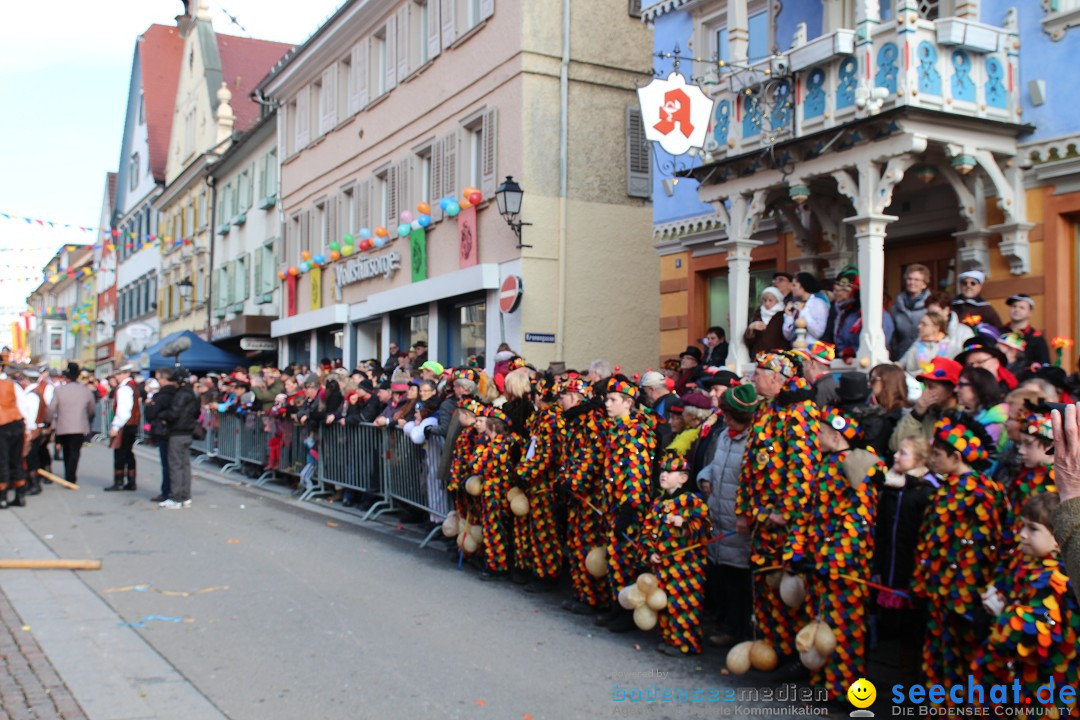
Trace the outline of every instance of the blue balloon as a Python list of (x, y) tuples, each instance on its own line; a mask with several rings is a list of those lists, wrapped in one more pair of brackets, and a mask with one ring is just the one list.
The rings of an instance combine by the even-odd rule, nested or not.
[(426, 228), (430, 225), (431, 221), (431, 217), (428, 215), (420, 215), (417, 221), (422, 228)]
[(451, 198), (443, 197), (439, 202), (440, 207), (445, 213), (448, 208), (450, 203), (453, 202)]
[(460, 211), (460, 205), (456, 201), (452, 201), (446, 208), (446, 212), (450, 217), (454, 217), (458, 215)]
[(311, 266), (309, 261), (303, 261), (300, 266), (301, 272), (306, 273), (310, 270)]
[(367, 228), (362, 228), (359, 232), (359, 237), (363, 240), (367, 240), (372, 238), (372, 232)]
[(326, 264), (326, 258), (321, 254), (316, 254), (313, 258), (313, 264), (317, 266), (321, 266)]
[(384, 237), (377, 236), (373, 240), (374, 247), (379, 248), (386, 246), (388, 239)]

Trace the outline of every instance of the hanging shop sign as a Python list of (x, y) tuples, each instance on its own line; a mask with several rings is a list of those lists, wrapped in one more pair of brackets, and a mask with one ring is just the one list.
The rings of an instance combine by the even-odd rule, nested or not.
[(401, 255), (395, 250), (380, 256), (355, 258), (343, 263), (338, 263), (334, 265), (336, 273), (336, 282), (338, 286), (343, 286), (380, 276), (390, 279), (400, 269), (401, 261)]
[(655, 79), (646, 86), (637, 90), (646, 140), (658, 143), (663, 150), (672, 155), (683, 155), (691, 149), (704, 147), (714, 102), (697, 85), (687, 85), (684, 77), (678, 73), (671, 73), (666, 80)]

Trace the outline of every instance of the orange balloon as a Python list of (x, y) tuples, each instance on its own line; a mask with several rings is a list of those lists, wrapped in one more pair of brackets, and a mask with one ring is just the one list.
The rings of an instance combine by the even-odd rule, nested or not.
[(479, 189), (472, 186), (467, 186), (463, 192), (464, 197), (468, 198), (471, 194), (480, 192)]
[(383, 237), (383, 238), (387, 237), (388, 233), (385, 227), (380, 226), (375, 229), (375, 234), (379, 237)]
[(288, 274), (292, 276), (297, 276), (299, 273), (299, 269), (295, 266), (290, 266), (288, 269)]
[(335, 250), (330, 252), (330, 257), (331, 261), (335, 261), (339, 260), (341, 256), (340, 252)]
[(305, 261), (310, 260), (312, 256), (313, 255), (309, 252), (311, 251), (304, 250), (300, 254), (301, 259)]
[(285, 280), (287, 274), (283, 271), (279, 271), (278, 275), (280, 280)]
[(461, 210), (467, 209), (467, 208), (471, 207), (471, 205), (468, 200), (463, 199), (463, 200), (458, 203)]
[(418, 212), (423, 215), (431, 215), (431, 208), (428, 202), (420, 202), (417, 206)]

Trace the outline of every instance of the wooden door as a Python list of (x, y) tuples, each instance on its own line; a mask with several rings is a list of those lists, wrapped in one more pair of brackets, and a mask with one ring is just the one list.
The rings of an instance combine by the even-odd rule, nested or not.
[(909, 265), (920, 264), (927, 266), (932, 271), (929, 286), (932, 291), (943, 290), (951, 295), (955, 294), (956, 242), (953, 237), (946, 235), (891, 243), (886, 240), (885, 253), (885, 293), (894, 300), (904, 289), (904, 272)]

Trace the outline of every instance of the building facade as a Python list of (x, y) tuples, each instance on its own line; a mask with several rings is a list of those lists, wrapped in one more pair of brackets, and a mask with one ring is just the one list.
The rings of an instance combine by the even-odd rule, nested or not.
[[(915, 262), (931, 267), (931, 287), (955, 293), (958, 272), (978, 268), (988, 276), (982, 292), (1004, 318), (1006, 297), (1021, 291), (1035, 299), (1034, 325), (1053, 335), (1077, 336), (1076, 261), (1074, 147), (1080, 125), (1064, 108), (1078, 81), (1060, 73), (1049, 86), (1046, 72), (1080, 43), (1059, 11), (1049, 12), (1032, 3), (1016, 8), (1000, 0), (829, 0), (781, 5), (750, 0), (690, 2), (669, 0), (646, 4), (642, 16), (653, 26), (655, 51), (669, 53), (678, 45), (686, 54), (683, 73), (705, 78), (705, 88), (715, 101), (708, 142), (697, 158), (683, 158), (687, 175), (670, 185), (671, 176), (655, 180), (654, 239), (660, 256), (662, 355), (673, 355), (710, 325), (724, 325), (732, 341), (728, 364), (746, 365), (750, 360), (741, 339), (760, 292), (775, 270), (807, 270), (830, 278), (848, 264), (859, 267), (864, 324), (858, 357), (873, 364), (889, 360), (880, 319), (886, 299), (901, 293), (904, 267)], [(658, 68), (669, 73), (673, 57)]]
[(26, 300), (34, 314), (28, 333), (27, 342), (32, 363), (54, 369), (63, 369), (68, 361), (77, 361), (92, 354), (94, 321), (96, 300), (92, 291), (95, 286), (92, 266), (93, 252), (90, 246), (68, 245), (61, 247), (45, 267), (43, 282)]
[(92, 264), (95, 269), (96, 315), (94, 326), (95, 349), (93, 362), (85, 366), (99, 376), (108, 375), (114, 367), (116, 311), (117, 259), (116, 246), (110, 231), (115, 206), (118, 172), (106, 172), (106, 178), (98, 227), (101, 232), (92, 249)]
[[(541, 368), (554, 359), (581, 366), (600, 356), (643, 367), (656, 361), (656, 297), (626, 291), (626, 283), (652, 285), (658, 273), (648, 251), (647, 167), (633, 166), (642, 145), (640, 127), (632, 123), (633, 91), (649, 64), (649, 32), (621, 1), (515, 3), (495, 0), (346, 3), (306, 43), (284, 59), (258, 87), (276, 105), (284, 223), (283, 312), (271, 331), (281, 341), (282, 361), (310, 362), (339, 356), (349, 365), (360, 359), (383, 358), (391, 341), (404, 348), (425, 340), (430, 358), (456, 366), (479, 358), (491, 365), (497, 347), (504, 342)], [(513, 176), (524, 191), (522, 247), (495, 205), (494, 194), (504, 176)], [(288, 273), (307, 257), (343, 255), (310, 272)], [(420, 219), (422, 204), (430, 206), (430, 223)], [(444, 211), (439, 200), (450, 196), (456, 201)]]

